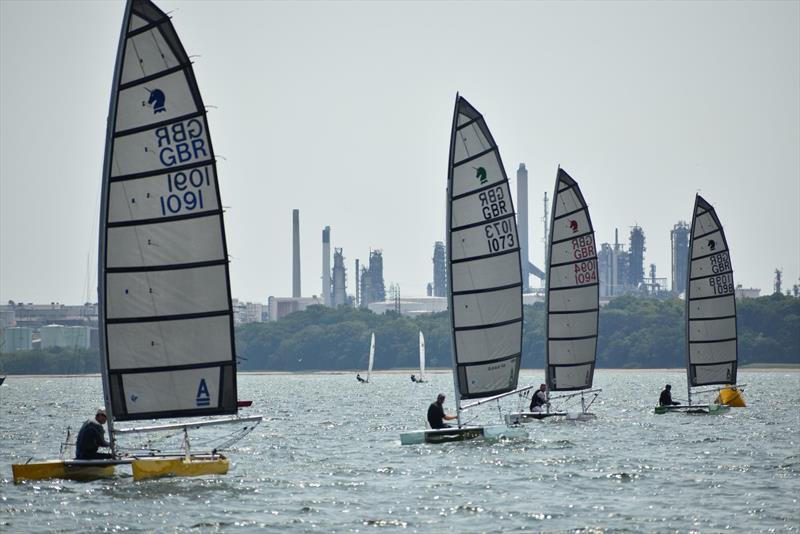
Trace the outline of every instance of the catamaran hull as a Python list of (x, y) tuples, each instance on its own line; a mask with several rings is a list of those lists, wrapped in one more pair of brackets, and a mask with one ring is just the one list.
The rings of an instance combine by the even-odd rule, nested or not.
[(530, 423), (536, 421), (553, 418), (554, 419), (562, 419), (580, 421), (587, 421), (596, 419), (596, 415), (592, 413), (574, 412), (520, 412), (507, 414), (505, 418), (506, 423), (510, 425)]
[(727, 405), (721, 404), (711, 404), (707, 405), (693, 405), (661, 406), (655, 407), (654, 412), (655, 414), (678, 413), (683, 413), (693, 415), (720, 415), (728, 412), (731, 408)]
[(504, 438), (508, 439), (527, 438), (529, 434), (524, 429), (516, 427), (511, 427), (503, 425), (494, 425), (483, 427), (469, 427), (421, 430), (404, 433), (400, 435), (402, 445), (411, 445), (427, 443), (432, 444), (469, 440), (481, 438), (491, 440), (495, 440)]
[(59, 479), (82, 481), (89, 481), (104, 478), (114, 477), (115, 467), (121, 462), (117, 461), (91, 460), (51, 460), (22, 464), (12, 464), (12, 470), (14, 483), (19, 483), (26, 480), (36, 480)]
[(187, 460), (184, 456), (173, 458), (147, 458), (135, 459), (132, 463), (132, 471), (134, 480), (140, 480), (163, 477), (183, 477), (227, 474), (229, 467), (229, 460), (224, 457), (213, 457), (197, 458), (193, 457)]

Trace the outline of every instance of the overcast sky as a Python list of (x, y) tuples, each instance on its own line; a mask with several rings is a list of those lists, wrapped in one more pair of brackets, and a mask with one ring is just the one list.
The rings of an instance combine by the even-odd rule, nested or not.
[[(670, 277), (670, 229), (679, 220), (689, 221), (696, 191), (714, 205), (727, 233), (737, 283), (770, 293), (776, 266), (784, 270), (784, 289), (799, 281), (800, 262), (800, 2), (234, 2), (157, 1), (169, 13), (188, 53), (195, 56), (195, 73), (209, 113), (210, 130), (217, 157), (231, 264), (233, 297), (253, 301), (291, 294), (291, 209), (301, 209), (302, 294), (321, 294), (321, 228), (331, 225), (333, 247), (344, 247), (350, 293), (354, 292), (354, 259), (367, 260), (370, 247), (383, 250), (385, 281), (398, 283), (404, 296), (423, 295), (432, 275), (433, 242), (444, 239), (447, 162), (454, 97), (459, 91), (485, 116), (516, 192), (516, 169), (521, 161), (529, 168), (531, 256), (535, 264), (542, 265), (542, 195), (551, 196), (558, 163), (581, 184), (600, 242), (612, 241), (615, 227), (626, 244), (631, 225), (641, 224), (646, 236), (645, 264), (655, 263), (660, 277)], [(96, 299), (97, 224), (106, 117), (124, 2), (30, 1), (0, 0), (0, 301), (79, 303)]]

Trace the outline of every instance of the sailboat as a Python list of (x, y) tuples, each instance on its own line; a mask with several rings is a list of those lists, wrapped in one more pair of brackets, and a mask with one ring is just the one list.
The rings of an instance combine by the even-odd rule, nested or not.
[[(730, 253), (724, 230), (714, 209), (700, 194), (696, 196), (690, 233), (691, 241), (689, 246), (686, 293), (687, 386), (688, 405), (657, 406), (654, 413), (683, 412), (698, 414), (717, 414), (727, 412), (730, 406), (725, 400), (744, 407), (741, 391), (737, 385), (737, 372), (738, 360), (735, 290)], [(721, 403), (693, 403), (693, 395), (719, 391)], [(701, 390), (695, 388), (715, 385), (724, 386)]]
[[(14, 479), (85, 478), (113, 475), (114, 465), (131, 464), (134, 479), (168, 475), (185, 476), (226, 473), (230, 461), (215, 449), (205, 452), (190, 449), (189, 431), (200, 427), (237, 423), (250, 429), (261, 421), (261, 416), (239, 417), (229, 267), (216, 166), (205, 111), (190, 60), (168, 16), (149, 0), (128, 0), (125, 10), (111, 93), (101, 197), (98, 267), (99, 328), (102, 379), (112, 460), (59, 460), (13, 465)], [(124, 436), (144, 432), (182, 431), (185, 439), (181, 451), (165, 455), (144, 449), (125, 452), (118, 441)], [(171, 424), (116, 428), (117, 422), (171, 419)], [(229, 417), (197, 421), (197, 417), (229, 415)]]
[(367, 377), (364, 383), (369, 383), (370, 381), (374, 363), (375, 347), (375, 336), (374, 331), (371, 335), (370, 348), (368, 362)]
[[(508, 416), (510, 421), (517, 422), (554, 417), (567, 417), (571, 419), (589, 419), (595, 416), (587, 411), (601, 390), (592, 388), (596, 359), (599, 307), (598, 265), (594, 232), (587, 204), (577, 182), (564, 170), (558, 167), (552, 206), (548, 250), (545, 306), (547, 317), (545, 324), (547, 341), (546, 345), (545, 378), (549, 402), (563, 402), (580, 397), (581, 412), (570, 412), (563, 410), (551, 410), (551, 404), (545, 405), (541, 411), (513, 413)], [(568, 392), (554, 396), (551, 392)]]
[(522, 327), (522, 287), (520, 253), (514, 210), (506, 174), (495, 142), (482, 115), (462, 97), (456, 95), (449, 156), (447, 199), (447, 246), (448, 294), (453, 352), (453, 375), (458, 422), (457, 427), (406, 432), (401, 434), (401, 444), (431, 443), (496, 436), (523, 437), (528, 435), (522, 428), (502, 424), (490, 426), (473, 426), (464, 424), (464, 412), (469, 409), (516, 393), (521, 359)]
[(418, 383), (425, 383), (424, 377), (425, 367), (425, 342), (423, 333), (420, 330), (419, 335), (419, 376), (412, 375), (411, 378), (413, 382)]

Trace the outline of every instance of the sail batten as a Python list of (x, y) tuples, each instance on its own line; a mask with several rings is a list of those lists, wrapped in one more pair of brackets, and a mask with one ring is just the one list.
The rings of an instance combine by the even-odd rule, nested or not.
[(447, 252), (449, 305), (453, 340), (454, 381), (458, 406), (461, 399), (482, 398), (514, 390), (517, 385), (521, 357), (522, 279), (516, 221), (508, 180), (495, 142), (482, 115), (463, 98), (457, 96), (454, 113), (448, 174)]
[(236, 368), (228, 257), (215, 160), (205, 109), (188, 56), (168, 16), (149, 0), (128, 0), (112, 88), (104, 168), (100, 244), (100, 299), (104, 385), (111, 420), (129, 420), (236, 413)]
[(687, 375), (689, 388), (717, 384), (735, 384), (737, 377), (737, 337), (735, 291), (733, 272), (728, 245), (723, 228), (713, 207), (697, 194), (693, 214), (688, 260), (686, 304), (687, 346)]
[(587, 205), (577, 184), (564, 170), (559, 168), (556, 180), (550, 228), (546, 296), (546, 382), (550, 391), (570, 391), (588, 389), (592, 387), (596, 356), (599, 310), (599, 296), (598, 267), (594, 231)]

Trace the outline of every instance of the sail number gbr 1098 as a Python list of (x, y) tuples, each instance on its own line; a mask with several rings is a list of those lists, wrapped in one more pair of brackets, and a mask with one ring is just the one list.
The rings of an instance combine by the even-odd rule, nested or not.
[(203, 188), (211, 187), (208, 167), (199, 168), (167, 174), (167, 184), (168, 194), (160, 196), (160, 202), (162, 215), (171, 215), (204, 208)]
[(511, 249), (516, 246), (514, 227), (512, 223), (512, 219), (506, 219), (501, 221), (497, 221), (486, 225), (484, 228), (485, 235), (490, 252), (493, 253)]

